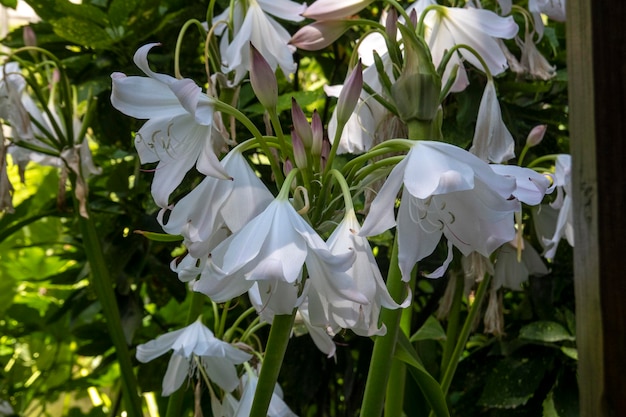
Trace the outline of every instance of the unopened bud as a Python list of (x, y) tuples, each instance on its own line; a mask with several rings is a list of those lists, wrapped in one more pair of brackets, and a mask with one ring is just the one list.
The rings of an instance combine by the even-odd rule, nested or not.
[(332, 44), (348, 30), (353, 24), (348, 20), (326, 20), (312, 23), (303, 27), (296, 32), (288, 43), (300, 49), (310, 51), (314, 51), (322, 49)]
[(526, 146), (531, 147), (538, 145), (543, 139), (548, 125), (544, 124), (542, 125), (538, 125), (533, 128), (529, 133), (526, 140)]
[(265, 109), (273, 111), (276, 109), (278, 98), (278, 90), (276, 77), (274, 71), (258, 50), (250, 43), (251, 64), (250, 73), (250, 79), (252, 87), (259, 101)]
[(321, 119), (317, 110), (314, 110), (311, 121), (312, 141), (311, 152), (312, 156), (316, 158), (320, 157), (322, 153), (323, 139), (323, 125)]
[(331, 149), (331, 145), (329, 139), (325, 137), (324, 138), (322, 143), (321, 162), (321, 167), (322, 171), (325, 170), (326, 164), (330, 154)]
[(294, 129), (291, 133), (292, 143), (295, 163), (297, 167), (302, 169), (307, 167), (307, 157), (305, 148), (303, 142), (298, 134)]
[(302, 141), (306, 149), (310, 149), (312, 145), (313, 140), (311, 127), (302, 110), (293, 96), (292, 99), (292, 118), (293, 124), (295, 131), (299, 137)]
[(24, 26), (23, 29), (23, 39), (24, 45), (29, 47), (33, 47), (37, 46), (37, 38), (35, 33), (31, 26)]
[(362, 64), (360, 60), (356, 66), (352, 71), (350, 75), (347, 79), (339, 95), (337, 105), (337, 126), (344, 126), (351, 116), (358, 102), (362, 89), (363, 85)]

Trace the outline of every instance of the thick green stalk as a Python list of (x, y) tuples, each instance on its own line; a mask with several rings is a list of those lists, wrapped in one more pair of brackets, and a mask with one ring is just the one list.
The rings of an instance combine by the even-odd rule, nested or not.
[[(406, 379), (406, 364), (402, 361), (397, 359), (393, 359), (389, 380), (387, 384), (387, 388), (386, 399), (384, 409), (384, 415), (387, 417), (400, 417), (403, 415)], [(411, 334), (411, 324), (413, 312), (412, 306), (402, 310), (399, 326), (401, 331), (409, 338)], [(407, 283), (412, 295), (413, 294), (415, 285), (415, 274), (413, 274), (409, 283)]]
[[(196, 292), (190, 292), (191, 300), (187, 314), (186, 323), (188, 325), (194, 322), (202, 312), (205, 298), (203, 294)], [(182, 387), (177, 390), (169, 397), (166, 415), (166, 417), (180, 417), (182, 415), (182, 407), (185, 391)]]
[(295, 311), (290, 315), (277, 315), (274, 317), (266, 347), (266, 351), (259, 377), (253, 403), (249, 417), (266, 417), (267, 413), (282, 364), (291, 333), (295, 317)]
[[(391, 310), (383, 308), (381, 318), (387, 329), (387, 333), (383, 336), (376, 337), (363, 399), (360, 417), (380, 417), (383, 410), (387, 385), (391, 369), (390, 364), (394, 355), (397, 336), (400, 329), (399, 325), (402, 313), (401, 309)], [(401, 274), (398, 263), (397, 237), (393, 245), (387, 281), (387, 287), (390, 294), (396, 301), (402, 300), (405, 290), (405, 285), (401, 279)]]
[[(91, 284), (102, 307), (109, 333), (114, 345), (122, 379), (123, 395), (127, 407), (126, 411), (129, 417), (142, 417), (142, 407), (128, 347), (123, 330), (120, 316), (107, 265), (105, 261), (97, 231), (91, 217), (87, 218), (77, 215), (82, 236), (84, 249), (91, 269)], [(76, 199), (76, 207), (79, 203)], [(76, 210), (78, 214), (78, 206)]]

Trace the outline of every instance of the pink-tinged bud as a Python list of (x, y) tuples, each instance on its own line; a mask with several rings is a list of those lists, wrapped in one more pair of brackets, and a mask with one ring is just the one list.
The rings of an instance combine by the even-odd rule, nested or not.
[(311, 152), (312, 156), (316, 158), (320, 157), (322, 152), (323, 136), (323, 125), (321, 119), (317, 110), (314, 110), (312, 117), (311, 125), (312, 135), (312, 141)]
[(417, 27), (418, 19), (417, 12), (415, 8), (413, 8), (409, 16), (411, 24), (412, 24), (413, 28), (415, 28)]
[(385, 22), (385, 30), (389, 39), (396, 39), (397, 35), (397, 27), (398, 15), (396, 9), (391, 8), (387, 14)]
[(311, 127), (305, 115), (301, 108), (298, 104), (296, 100), (292, 97), (292, 118), (293, 124), (295, 131), (302, 141), (306, 149), (310, 149), (312, 145), (313, 140)]
[(250, 43), (251, 64), (250, 73), (250, 79), (252, 87), (259, 101), (265, 109), (274, 111), (276, 109), (278, 98), (278, 90), (276, 77), (274, 71), (256, 48)]
[(310, 51), (314, 51), (322, 49), (330, 45), (345, 33), (352, 25), (349, 20), (329, 20), (327, 21), (321, 21), (310, 24), (303, 27), (296, 32), (289, 42), (292, 45), (300, 49)]
[(297, 167), (302, 169), (307, 167), (307, 157), (305, 148), (303, 143), (297, 132), (294, 130), (292, 130), (291, 134), (293, 150), (295, 163)]
[(284, 162), (283, 165), (283, 173), (286, 177), (293, 169), (293, 164), (290, 159), (287, 158)]
[(353, 112), (358, 102), (362, 89), (363, 85), (362, 64), (360, 60), (346, 81), (339, 95), (337, 105), (337, 125), (341, 126), (345, 125)]
[(375, 0), (317, 0), (309, 6), (302, 15), (304, 17), (316, 20), (328, 20), (339, 19), (353, 15), (370, 5)]
[(322, 149), (320, 161), (321, 163), (321, 170), (324, 171), (330, 154), (331, 149), (331, 145), (329, 139), (325, 137), (324, 136), (322, 143)]
[(531, 147), (538, 145), (543, 139), (548, 126), (544, 124), (542, 125), (538, 125), (533, 128), (528, 135), (526, 141), (526, 146)]
[(33, 47), (37, 46), (37, 38), (35, 33), (31, 26), (24, 26), (23, 31), (23, 41), (25, 46)]

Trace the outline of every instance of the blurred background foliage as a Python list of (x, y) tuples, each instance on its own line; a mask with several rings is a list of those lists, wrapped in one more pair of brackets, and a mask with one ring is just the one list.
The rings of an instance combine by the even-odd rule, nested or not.
[[(26, 0), (42, 20), (30, 25), (37, 37), (37, 45), (54, 53), (63, 63), (82, 101), (91, 95), (97, 98), (97, 110), (90, 126), (95, 162), (104, 172), (90, 180), (90, 203), (111, 273), (127, 339), (131, 348), (185, 323), (190, 294), (169, 267), (172, 257), (182, 253), (176, 242), (155, 242), (133, 232), (137, 230), (161, 231), (155, 219), (157, 208), (150, 195), (151, 174), (141, 168), (133, 146), (133, 134), (142, 124), (114, 110), (110, 103), (110, 73), (140, 74), (131, 59), (138, 47), (151, 41), (164, 44), (151, 53), (151, 62), (160, 72), (173, 74), (173, 51), (180, 27), (190, 18), (205, 20), (208, 1), (162, 0), (85, 0), (79, 5), (66, 0)], [(15, 213), (0, 213), (0, 401), (8, 402), (19, 416), (117, 416), (121, 410), (119, 373), (98, 300), (88, 284), (89, 270), (69, 195), (59, 199), (59, 175), (55, 169), (29, 164), (22, 183), (16, 166), (10, 165), (10, 178), (16, 189), (14, 196)], [(578, 416), (573, 282), (571, 248), (562, 243), (547, 276), (533, 277), (521, 291), (503, 293), (505, 334), (498, 337), (483, 333), (478, 322), (453, 382), (448, 399), (452, 416), (486, 416), (571, 417)], [(326, 359), (305, 336), (292, 338), (280, 379), (287, 403), (301, 416), (354, 416), (358, 413), (372, 346), (371, 340), (348, 333), (337, 335), (337, 359)], [(530, 128), (538, 124), (549, 125), (542, 145), (530, 150), (527, 162), (537, 154), (568, 153), (567, 94), (564, 25), (551, 22), (539, 47), (557, 69), (557, 76), (548, 82), (522, 79), (510, 72), (496, 80), (504, 119), (521, 151)], [(323, 94), (322, 86), (343, 81), (354, 42), (361, 34), (353, 30), (326, 50), (314, 52), (297, 51), (300, 74), (292, 83), (282, 78), (279, 111), (290, 109), (292, 95), (308, 112), (317, 108), (327, 123), (334, 103)], [(450, 276), (437, 280), (419, 279), (413, 307), (413, 342), (426, 368), (437, 378), (447, 321), (433, 319)], [(465, 92), (448, 97), (444, 126), (445, 139), (468, 149), (484, 84), (483, 76), (471, 73), (471, 85)], [(145, 364), (136, 363), (147, 416), (165, 415), (166, 401), (158, 395), (168, 357)], [(200, 81), (205, 77), (199, 35), (189, 30), (180, 58), (183, 75)], [(248, 85), (242, 87), (239, 107), (262, 127), (263, 111)], [(410, 417), (428, 413), (418, 387), (408, 383), (405, 409)], [(1, 43), (12, 50), (23, 46), (23, 27), (12, 28)], [(385, 270), (389, 240), (377, 241), (380, 270)], [(232, 308), (234, 318), (249, 306), (243, 301)], [(184, 399), (193, 411), (193, 388)], [(540, 248), (531, 226), (527, 238)], [(1, 0), (2, 5), (16, 7), (15, 0)], [(289, 111), (283, 113), (285, 126), (290, 124)], [(518, 57), (515, 42), (506, 43)], [(205, 316), (210, 323), (213, 312), (208, 307)], [(373, 8), (371, 17), (376, 19), (381, 10)], [(210, 415), (208, 393), (204, 413)], [(229, 2), (216, 1), (220, 10)], [(264, 328), (257, 336), (267, 337)]]

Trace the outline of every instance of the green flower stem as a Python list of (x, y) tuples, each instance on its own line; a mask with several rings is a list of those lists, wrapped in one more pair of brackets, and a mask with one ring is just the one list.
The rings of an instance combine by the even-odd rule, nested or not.
[[(406, 377), (406, 364), (398, 359), (393, 359), (389, 380), (387, 386), (386, 399), (384, 409), (384, 415), (387, 417), (401, 417), (403, 413), (405, 393)], [(412, 306), (402, 310), (399, 326), (401, 331), (409, 338), (411, 334), (411, 324), (413, 312)], [(416, 280), (414, 273), (408, 285), (412, 295), (413, 294)]]
[(449, 314), (448, 315), (448, 322), (446, 334), (446, 344), (445, 342), (442, 356), (441, 369), (446, 370), (449, 365), (457, 338), (459, 325), (461, 305), (463, 301), (464, 281), (464, 277), (461, 273), (450, 278), (455, 279), (455, 283), (453, 299)]
[[(380, 417), (383, 409), (387, 384), (391, 370), (390, 365), (394, 354), (402, 311), (398, 309), (390, 310), (383, 308), (381, 314), (381, 319), (387, 330), (386, 335), (376, 337), (373, 351), (361, 409), (360, 417)], [(398, 264), (398, 247), (396, 238), (393, 245), (387, 280), (387, 288), (394, 301), (402, 300), (405, 293), (405, 284), (401, 279), (401, 273)]]
[(450, 385), (457, 368), (459, 361), (464, 350), (471, 331), (472, 325), (480, 309), (491, 280), (491, 276), (487, 274), (480, 283), (475, 297), (458, 338), (453, 352), (448, 365), (443, 376), (441, 383), (441, 387), (444, 394), (447, 394)]
[[(142, 411), (141, 399), (138, 393), (138, 388), (128, 347), (123, 330), (120, 315), (107, 265), (103, 255), (98, 233), (91, 217), (87, 218), (76, 215), (82, 235), (84, 248), (91, 270), (91, 284), (101, 305), (109, 333), (114, 345), (122, 379), (123, 395), (126, 404), (128, 417), (142, 417)], [(78, 213), (78, 200), (75, 198), (76, 213)]]
[(249, 417), (266, 417), (267, 413), (281, 367), (292, 329), (295, 317), (296, 310), (290, 315), (276, 315), (274, 317), (266, 347), (266, 351), (259, 377), (253, 403)]
[[(190, 296), (191, 298), (186, 320), (186, 324), (189, 325), (195, 321), (201, 313), (204, 305), (205, 297), (203, 294), (191, 291)], [(182, 387), (177, 390), (169, 397), (166, 414), (166, 417), (178, 417), (182, 415), (182, 408), (185, 391)], [(202, 366), (198, 368), (202, 370)]]

